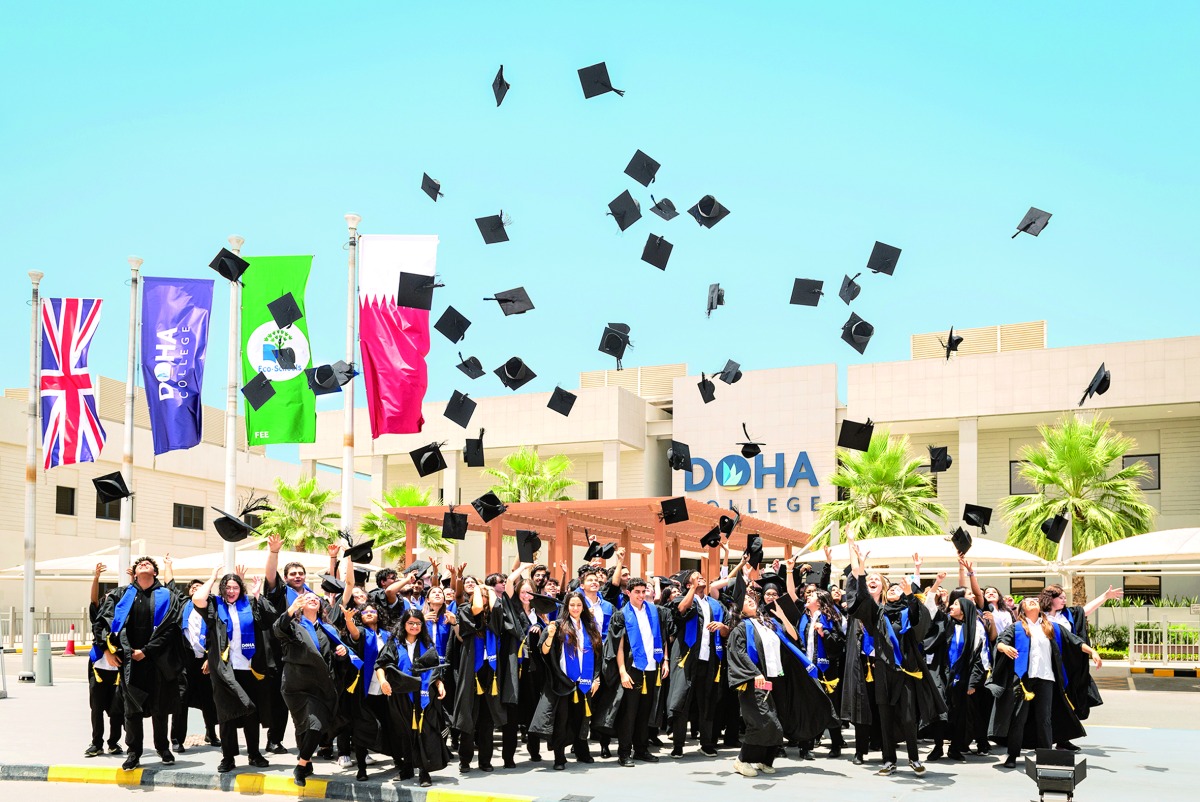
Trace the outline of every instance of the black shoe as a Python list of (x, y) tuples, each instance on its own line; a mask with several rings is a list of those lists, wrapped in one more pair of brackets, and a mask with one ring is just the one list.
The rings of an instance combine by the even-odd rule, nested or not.
[(1017, 769), (1016, 756), (1009, 755), (1002, 765), (1004, 768), (1011, 769)]
[(429, 774), (426, 770), (422, 769), (419, 776), (419, 787), (430, 787), (432, 784), (431, 778)]
[(938, 745), (928, 754), (926, 760), (929, 762), (935, 762), (941, 760), (944, 755), (943, 746)]
[(909, 760), (909, 765), (917, 775), (923, 775), (926, 770), (925, 766), (918, 760)]
[(267, 768), (271, 765), (267, 759), (261, 754), (249, 755), (249, 765), (258, 768)]
[(865, 760), (865, 756), (861, 754), (856, 754), (853, 760), (853, 765), (864, 765), (866, 761)]
[(610, 759), (612, 756), (610, 748), (607, 744), (600, 747), (600, 757), (604, 759)]
[(561, 771), (565, 770), (566, 766), (565, 762), (559, 762), (555, 761), (553, 765), (553, 771)]
[(163, 765), (168, 766), (174, 765), (175, 762), (175, 758), (171, 751), (167, 750), (168, 751), (157, 752)]
[[(779, 758), (786, 758), (787, 756), (786, 747), (782, 746), (777, 748), (775, 757)], [(803, 753), (801, 753), (799, 758), (803, 759)]]
[(894, 762), (887, 762), (875, 773), (880, 776), (890, 776), (896, 773), (897, 767)]
[(700, 750), (701, 754), (707, 757), (713, 758), (718, 757), (718, 751), (713, 747), (708, 747), (702, 746)]
[(88, 758), (95, 757), (101, 755), (103, 751), (99, 745), (91, 744), (85, 749), (84, 755)]
[(121, 767), (123, 771), (129, 771), (139, 768), (140, 756), (132, 753), (130, 753), (126, 758)]
[(990, 745), (984, 745), (979, 747), (975, 750), (973, 750), (973, 754), (980, 755), (991, 755)]
[(504, 760), (502, 766), (506, 769), (514, 769), (517, 767), (515, 762), (512, 758)]
[(534, 752), (529, 755), (529, 762), (534, 763), (539, 763), (543, 761), (543, 758), (540, 752)]
[(800, 759), (807, 760), (811, 761), (816, 759), (815, 754), (810, 750), (800, 753)]
[(110, 755), (120, 755), (124, 754), (124, 750), (122, 748), (119, 744), (109, 744), (107, 752)]
[(1064, 751), (1075, 752), (1081, 751), (1081, 748), (1069, 741), (1065, 741), (1056, 745), (1056, 749)]
[(281, 743), (275, 742), (266, 744), (265, 751), (274, 754), (287, 754), (288, 750)]
[(951, 749), (947, 753), (947, 757), (952, 760), (959, 762), (966, 762), (966, 758), (964, 754), (956, 750)]
[(576, 755), (576, 762), (586, 764), (595, 764), (595, 758), (590, 755), (585, 753), (586, 754)]
[(634, 761), (629, 757), (618, 757), (617, 762), (619, 766), (624, 767), (634, 767), (635, 765)]
[(231, 758), (224, 758), (218, 763), (217, 770), (220, 773), (228, 773), (234, 769), (234, 760)]
[(302, 787), (306, 787), (306, 778), (308, 774), (305, 766), (297, 764), (294, 769), (293, 774), (293, 781), (296, 786)]
[(328, 747), (323, 747), (318, 750), (317, 755), (319, 757), (326, 760), (334, 760), (334, 754), (332, 746), (326, 746)]
[(471, 772), (472, 768), (469, 764), (464, 764), (460, 763), (459, 768), (459, 772), (462, 776)]
[(222, 746), (220, 740), (215, 734), (209, 733), (204, 736), (203, 743), (210, 746), (218, 747)]
[(682, 746), (676, 744), (669, 753), (669, 757), (677, 759), (683, 757), (683, 751)]
[(648, 738), (648, 744), (652, 746), (660, 747), (664, 745), (660, 738), (656, 735)]
[(365, 781), (369, 778), (365, 767), (360, 767), (357, 771), (356, 777), (356, 781)]
[(841, 751), (841, 747), (833, 746), (830, 750), (827, 757), (836, 759), (840, 757)]
[(183, 753), (186, 751), (182, 742), (173, 740), (170, 743), (170, 748), (175, 752), (179, 753)]
[(493, 772), (494, 768), (490, 763), (486, 765), (480, 765), (479, 768), (482, 772), (488, 773)]
[(648, 752), (645, 753), (635, 754), (634, 759), (644, 762), (651, 763), (658, 763), (660, 758)]

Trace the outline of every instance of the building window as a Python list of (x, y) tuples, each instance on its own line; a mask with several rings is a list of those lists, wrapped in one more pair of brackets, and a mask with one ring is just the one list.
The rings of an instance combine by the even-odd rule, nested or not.
[(1036, 597), (1046, 587), (1045, 576), (1040, 577), (1014, 577), (1011, 581), (1011, 595), (1016, 599), (1028, 597)]
[(72, 487), (61, 486), (57, 486), (56, 491), (56, 514), (72, 516), (76, 515), (75, 506), (76, 489)]
[(602, 481), (589, 481), (587, 484), (587, 500), (597, 500), (602, 498)]
[(187, 505), (174, 503), (173, 522), (173, 526), (177, 528), (197, 530), (203, 530), (204, 526), (204, 509), (200, 506)]
[(1148, 491), (1161, 489), (1160, 474), (1160, 454), (1146, 454), (1144, 455), (1128, 455), (1122, 458), (1122, 468), (1128, 467), (1140, 461), (1146, 464), (1150, 470), (1150, 474), (1138, 481), (1141, 490)]
[(1142, 574), (1131, 574), (1123, 577), (1123, 586), (1127, 598), (1136, 598), (1147, 601), (1161, 598), (1161, 577)]
[(1026, 463), (1019, 460), (1010, 461), (1010, 495), (1032, 495), (1037, 493), (1037, 488), (1028, 480), (1022, 476), (1020, 472)]
[(120, 521), (120, 500), (107, 503), (102, 502), (98, 496), (96, 502), (96, 518), (102, 520)]

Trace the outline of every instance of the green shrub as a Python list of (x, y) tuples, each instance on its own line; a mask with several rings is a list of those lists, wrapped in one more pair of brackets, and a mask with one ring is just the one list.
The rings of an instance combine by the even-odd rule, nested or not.
[(1099, 628), (1089, 626), (1089, 636), (1092, 643), (1097, 648), (1124, 652), (1128, 650), (1129, 644), (1129, 632), (1128, 627), (1113, 624)]

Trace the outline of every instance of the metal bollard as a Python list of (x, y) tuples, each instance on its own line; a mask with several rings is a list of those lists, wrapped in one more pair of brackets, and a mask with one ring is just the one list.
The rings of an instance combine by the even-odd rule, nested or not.
[(51, 646), (49, 633), (38, 633), (37, 638), (37, 646), (35, 658), (35, 685), (40, 686), (52, 686), (53, 682), (51, 657), (52, 658)]

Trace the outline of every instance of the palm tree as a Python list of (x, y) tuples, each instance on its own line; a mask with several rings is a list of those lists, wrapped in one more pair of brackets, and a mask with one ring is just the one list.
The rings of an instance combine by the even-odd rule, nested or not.
[(909, 437), (890, 438), (887, 431), (876, 427), (867, 452), (838, 449), (839, 467), (828, 481), (841, 490), (838, 500), (822, 503), (814, 528), (820, 535), (809, 544), (810, 549), (828, 544), (828, 528), (837, 522), (845, 535), (857, 538), (942, 534), (947, 510), (936, 500), (936, 492), (930, 480), (918, 471), (923, 460), (909, 457)]
[[(363, 537), (375, 539), (375, 549), (382, 551), (384, 563), (402, 560), (406, 552), (406, 524), (387, 511), (390, 508), (428, 506), (432, 505), (431, 490), (410, 484), (393, 487), (385, 492), (382, 502), (372, 500), (379, 511), (366, 514), (360, 523), (359, 532)], [(451, 544), (443, 537), (440, 529), (434, 525), (418, 524), (418, 543), (422, 549), (442, 554), (450, 552)]]
[(290, 485), (281, 478), (276, 479), (276, 490), (279, 500), (273, 503), (271, 508), (263, 512), (261, 525), (257, 529), (265, 536), (259, 547), (266, 547), (266, 537), (277, 535), (281, 538), (285, 549), (303, 552), (318, 552), (335, 542), (338, 536), (336, 523), (340, 518), (340, 513), (328, 511), (327, 507), (338, 495), (337, 491), (320, 489), (314, 476), (298, 480), (294, 485)]
[[(1151, 475), (1151, 469), (1142, 461), (1113, 470), (1135, 443), (1134, 439), (1110, 430), (1110, 423), (1096, 415), (1086, 418), (1069, 413), (1055, 426), (1038, 426), (1043, 443), (1023, 448), (1018, 457), (1025, 462), (1019, 474), (1038, 489), (1032, 495), (1013, 495), (1002, 499), (1000, 506), (1009, 524), (1007, 543), (1047, 559), (1056, 558), (1057, 545), (1046, 539), (1041, 530), (1042, 523), (1060, 514), (1071, 520), (1071, 553), (1077, 553), (1150, 530), (1155, 511), (1145, 500), (1138, 481)], [(1078, 602), (1085, 594), (1083, 578), (1076, 577), (1071, 591)]]
[(556, 455), (542, 460), (534, 448), (523, 447), (503, 459), (504, 470), (485, 468), (483, 472), (499, 480), (491, 489), (504, 503), (546, 501), (563, 501), (571, 499), (564, 491), (568, 488), (580, 483), (566, 475), (572, 468), (572, 462), (564, 455)]

